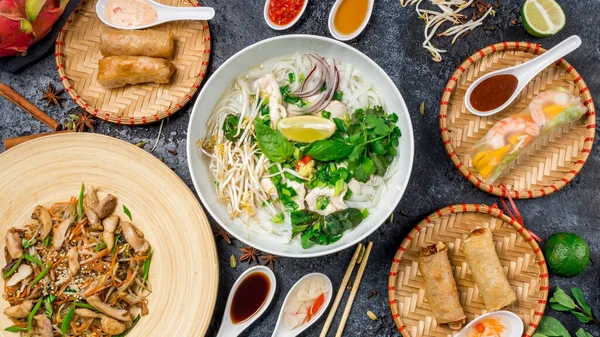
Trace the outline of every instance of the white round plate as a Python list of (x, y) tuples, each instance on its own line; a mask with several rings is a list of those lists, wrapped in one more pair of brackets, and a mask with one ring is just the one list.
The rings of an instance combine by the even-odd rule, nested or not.
[[(193, 108), (188, 128), (187, 141), (187, 153), (190, 172), (195, 188), (201, 199), (204, 206), (218, 223), (238, 239), (262, 251), (282, 256), (305, 258), (331, 254), (355, 244), (376, 230), (391, 214), (400, 200), (408, 183), (413, 163), (414, 149), (413, 131), (407, 107), (399, 91), (391, 79), (375, 62), (359, 51), (343, 43), (328, 38), (308, 35), (287, 35), (260, 41), (238, 52), (223, 64), (210, 78), (197, 98)], [(385, 102), (388, 112), (395, 112), (399, 118), (398, 125), (402, 132), (398, 149), (400, 157), (397, 171), (390, 179), (381, 201), (377, 206), (369, 210), (370, 216), (354, 229), (345, 233), (339, 241), (327, 246), (314, 245), (308, 249), (303, 249), (299, 242), (283, 243), (264, 237), (247, 229), (246, 225), (238, 219), (230, 219), (225, 204), (219, 202), (213, 187), (213, 180), (208, 170), (209, 158), (201, 153), (196, 143), (206, 135), (206, 123), (214, 108), (225, 91), (240, 74), (260, 64), (267, 59), (300, 53), (316, 53), (325, 57), (334, 57), (339, 61), (352, 64), (355, 68), (368, 75), (367, 80), (372, 83)]]

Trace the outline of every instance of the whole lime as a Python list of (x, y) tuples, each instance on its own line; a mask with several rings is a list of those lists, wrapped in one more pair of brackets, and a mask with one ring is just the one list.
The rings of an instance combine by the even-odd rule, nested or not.
[(556, 233), (551, 236), (546, 243), (545, 256), (549, 267), (552, 273), (562, 276), (571, 277), (581, 274), (589, 263), (590, 253), (590, 249), (587, 243), (580, 237), (576, 234), (572, 233)]

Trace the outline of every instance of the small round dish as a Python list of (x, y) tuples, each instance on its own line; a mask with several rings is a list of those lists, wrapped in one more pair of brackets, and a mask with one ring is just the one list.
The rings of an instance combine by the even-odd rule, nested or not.
[(374, 5), (374, 0), (367, 0), (369, 1), (367, 14), (363, 22), (356, 31), (350, 34), (342, 34), (338, 32), (334, 24), (335, 15), (339, 7), (344, 0), (337, 0), (332, 7), (329, 16), (328, 23), (328, 27), (331, 35), (336, 39), (342, 41), (348, 41), (353, 39), (360, 35), (367, 25), (370, 20), (372, 13)]
[(301, 18), (305, 11), (309, 0), (304, 0), (303, 6), (300, 12), (292, 21), (285, 25), (278, 25), (271, 21), (269, 17), (269, 6), (272, 0), (266, 0), (264, 8), (264, 18), (266, 22), (269, 27), (275, 30), (285, 30), (291, 27), (296, 24), (299, 19)]

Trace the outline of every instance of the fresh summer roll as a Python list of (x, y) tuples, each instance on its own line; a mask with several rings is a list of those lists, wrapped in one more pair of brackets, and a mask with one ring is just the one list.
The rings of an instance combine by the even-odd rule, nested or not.
[(134, 84), (151, 82), (156, 83), (168, 83), (175, 69), (172, 63), (165, 59), (159, 58), (128, 56), (110, 56), (99, 60), (98, 81), (104, 88), (115, 88), (122, 87), (128, 84)]
[(564, 90), (549, 90), (539, 94), (533, 98), (527, 108), (518, 114), (508, 117), (497, 122), (489, 131), (471, 150), (472, 165), (489, 184), (493, 183), (510, 164), (514, 162), (522, 152), (544, 136), (580, 118), (587, 112), (587, 108), (582, 104), (579, 98)]
[(509, 305), (516, 301), (516, 295), (508, 281), (503, 268), (498, 257), (490, 230), (486, 228), (479, 228), (472, 231), (462, 243), (462, 249), (466, 256), (467, 263), (488, 311), (492, 311), (500, 309)]
[(425, 281), (426, 296), (429, 302), (435, 318), (438, 324), (446, 324), (453, 330), (460, 330), (465, 322), (466, 316), (460, 304), (457, 288), (453, 275), (450, 262), (448, 258), (447, 247), (442, 241), (421, 249), (419, 253), (419, 269)]
[(174, 37), (171, 31), (166, 32), (153, 30), (118, 30), (107, 27), (103, 27), (101, 34), (100, 45), (100, 50), (103, 56), (115, 56), (119, 55), (128, 56), (144, 56), (171, 59), (174, 51)]

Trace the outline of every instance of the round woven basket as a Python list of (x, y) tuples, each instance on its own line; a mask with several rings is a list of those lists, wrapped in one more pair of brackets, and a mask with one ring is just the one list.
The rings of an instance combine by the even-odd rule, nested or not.
[(528, 232), (521, 224), (505, 215), (501, 209), (484, 205), (464, 204), (446, 207), (432, 214), (419, 223), (405, 238), (396, 252), (389, 274), (388, 293), (392, 316), (401, 334), (405, 337), (419, 337), (424, 336), (449, 337), (457, 333), (447, 327), (437, 325), (429, 304), (426, 299), (424, 281), (418, 269), (418, 252), (422, 248), (440, 241), (446, 242), (448, 246), (448, 255), (452, 265), (461, 303), (467, 317), (467, 322), (487, 312), (466, 262), (465, 255), (459, 248), (463, 239), (474, 229), (480, 227), (489, 228), (492, 232), (499, 258), (505, 270), (510, 284), (516, 292), (518, 301), (506, 308), (520, 316), (525, 325), (524, 337), (531, 337), (540, 321), (547, 303), (548, 289), (548, 273), (544, 257), (538, 245)]
[[(133, 145), (111, 137), (88, 133), (68, 133), (48, 136), (29, 141), (0, 154), (0, 171), (3, 177), (0, 181), (0, 221), (0, 251), (4, 252), (5, 244), (4, 236), (9, 227), (27, 225), (35, 205), (49, 206), (56, 202), (68, 200), (73, 196), (78, 197), (82, 182), (87, 186), (97, 187), (100, 199), (109, 192), (118, 198), (115, 213), (125, 219), (122, 205), (126, 205), (132, 216), (132, 220), (152, 246), (153, 252), (149, 275), (152, 292), (148, 298), (149, 315), (143, 316), (127, 337), (204, 336), (209, 326), (217, 297), (219, 273), (217, 252), (209, 223), (197, 199), (181, 179), (168, 167), (152, 155)], [(0, 330), (10, 326), (13, 322), (6, 316), (0, 313)], [(9, 305), (3, 296), (0, 300), (0, 312)]]
[[(594, 141), (596, 120), (594, 103), (588, 88), (582, 78), (573, 67), (563, 59), (548, 67), (534, 78), (517, 98), (510, 108), (501, 113), (487, 117), (475, 116), (466, 109), (464, 102), (464, 96), (468, 87), (479, 77), (490, 72), (523, 63), (546, 51), (540, 45), (527, 42), (504, 42), (479, 50), (460, 65), (449, 81), (443, 92), (440, 109), (440, 130), (445, 148), (454, 166), (473, 184), (482, 190), (498, 196), (526, 199), (545, 196), (561, 189), (577, 175), (587, 160)], [(580, 97), (588, 109), (587, 115), (580, 120), (564, 127), (540, 141), (517, 160), (515, 165), (505, 172), (491, 186), (482, 180), (477, 170), (472, 166), (469, 149), (487, 133), (496, 122), (516, 112), (525, 109), (533, 97), (544, 90), (563, 88)]]
[[(207, 21), (175, 21), (151, 28), (152, 30), (171, 31), (175, 34), (175, 54), (172, 61), (176, 69), (169, 84), (146, 84), (128, 85), (122, 88), (106, 89), (97, 82), (98, 62), (102, 57), (99, 48), (101, 28), (103, 24), (98, 17), (95, 10), (97, 0), (83, 1), (68, 19), (64, 27), (60, 32), (56, 41), (55, 58), (60, 78), (69, 94), (79, 106), (93, 115), (106, 121), (121, 124), (134, 125), (155, 122), (170, 116), (179, 110), (191, 100), (205, 76), (210, 55), (210, 33)], [(176, 6), (200, 6), (196, 0), (156, 0), (162, 4)]]

